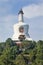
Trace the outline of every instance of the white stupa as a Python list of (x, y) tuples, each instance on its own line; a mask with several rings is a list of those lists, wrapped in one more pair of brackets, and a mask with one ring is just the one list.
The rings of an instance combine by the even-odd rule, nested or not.
[(28, 32), (29, 28), (29, 25), (25, 23), (24, 24), (23, 14), (24, 14), (22, 10), (23, 9), (21, 9), (18, 14), (18, 23), (14, 24), (14, 33), (12, 37), (13, 42), (14, 41), (17, 41), (22, 40), (20, 41), (25, 40), (27, 40), (32, 41), (32, 37), (31, 39), (30, 36)]

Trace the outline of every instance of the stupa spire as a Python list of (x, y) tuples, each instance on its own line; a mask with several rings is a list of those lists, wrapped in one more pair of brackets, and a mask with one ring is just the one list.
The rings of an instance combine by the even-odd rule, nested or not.
[(18, 21), (20, 22), (24, 22), (23, 15), (24, 14), (22, 9), (21, 9), (18, 14)]
[(22, 9), (21, 9), (18, 14), (21, 14), (19, 13), (24, 14)]

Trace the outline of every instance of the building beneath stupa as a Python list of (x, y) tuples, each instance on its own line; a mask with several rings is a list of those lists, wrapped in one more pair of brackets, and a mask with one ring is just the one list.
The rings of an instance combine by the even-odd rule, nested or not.
[(14, 33), (12, 37), (12, 40), (15, 41), (20, 41), (25, 40), (32, 41), (32, 37), (31, 39), (30, 36), (28, 32), (29, 28), (29, 25), (26, 23), (24, 23), (23, 13), (24, 14), (22, 10), (23, 9), (21, 9), (18, 14), (18, 23), (14, 24)]

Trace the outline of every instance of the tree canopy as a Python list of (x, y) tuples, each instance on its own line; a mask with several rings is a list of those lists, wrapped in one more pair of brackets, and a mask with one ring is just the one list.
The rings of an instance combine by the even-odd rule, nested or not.
[(43, 65), (43, 41), (41, 40), (40, 40), (36, 42), (37, 41), (33, 41), (29, 42), (28, 40), (25, 40), (21, 42), (21, 46), (19, 46), (16, 44), (17, 43), (11, 40), (13, 39), (9, 38), (4, 42), (1, 42), (0, 45), (0, 65)]

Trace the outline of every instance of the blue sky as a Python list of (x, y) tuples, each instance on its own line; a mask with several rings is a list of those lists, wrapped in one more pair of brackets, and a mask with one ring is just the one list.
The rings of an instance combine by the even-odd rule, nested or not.
[(37, 41), (38, 40), (43, 40), (43, 0), (0, 0), (0, 42), (2, 42), (6, 40), (7, 38), (12, 37), (13, 33), (13, 25), (18, 22), (18, 13), (21, 8), (23, 9), (24, 13), (24, 22), (28, 24), (29, 24), (29, 33), (32, 39)]

